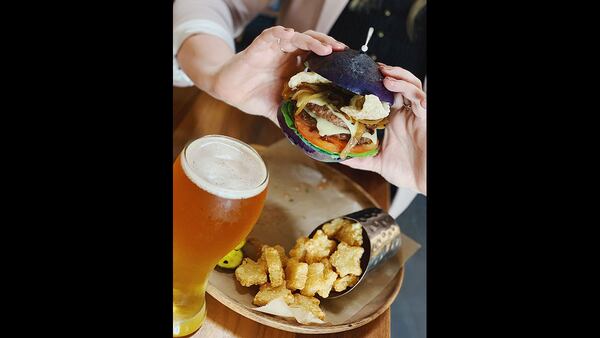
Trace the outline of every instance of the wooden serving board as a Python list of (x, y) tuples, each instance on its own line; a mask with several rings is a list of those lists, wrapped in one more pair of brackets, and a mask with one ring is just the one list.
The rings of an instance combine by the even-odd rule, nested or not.
[[(288, 250), (292, 247), (295, 239), (311, 232), (313, 228), (328, 219), (369, 207), (378, 206), (377, 202), (360, 186), (330, 166), (310, 159), (296, 151), (285, 139), (268, 148), (256, 147), (269, 168), (270, 178), (268, 197), (263, 212), (250, 237), (268, 238), (265, 242), (269, 244), (281, 244)], [(335, 300), (322, 300), (322, 307), (327, 315), (329, 308), (334, 318), (334, 311), (347, 307), (344, 303), (346, 298), (355, 313), (350, 317), (340, 322), (317, 326), (303, 325), (293, 321), (252, 310), (250, 301), (256, 290), (239, 286), (231, 274), (214, 271), (206, 291), (219, 302), (235, 312), (253, 321), (284, 331), (307, 334), (335, 333), (354, 329), (370, 322), (386, 311), (394, 300), (400, 289), (405, 271), (400, 267), (393, 277), (377, 276), (376, 273), (385, 274), (385, 269), (373, 270), (371, 287), (366, 284), (363, 293), (377, 291), (369, 302), (352, 301), (353, 296), (345, 296)], [(201, 337), (214, 337), (214, 332), (208, 335), (208, 330), (216, 328), (208, 321), (194, 336)], [(389, 261), (388, 265), (399, 264), (402, 259), (398, 257), (395, 262)], [(379, 279), (386, 280), (385, 284), (376, 284)], [(360, 285), (352, 292), (361, 292)], [(243, 300), (239, 293), (247, 297)]]

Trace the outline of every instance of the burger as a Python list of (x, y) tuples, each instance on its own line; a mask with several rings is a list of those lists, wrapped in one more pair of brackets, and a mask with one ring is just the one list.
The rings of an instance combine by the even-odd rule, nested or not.
[(325, 162), (338, 162), (349, 158), (373, 156), (378, 153), (383, 133), (377, 131), (384, 129), (390, 118), (390, 107), (394, 102), (394, 94), (383, 86), (383, 77), (376, 63), (366, 54), (351, 49), (347, 49), (322, 56), (312, 53), (306, 58), (304, 70), (292, 76), (284, 86), (282, 93), (283, 100), (277, 115), (280, 127), (288, 139), (303, 150), (306, 154), (314, 159)]

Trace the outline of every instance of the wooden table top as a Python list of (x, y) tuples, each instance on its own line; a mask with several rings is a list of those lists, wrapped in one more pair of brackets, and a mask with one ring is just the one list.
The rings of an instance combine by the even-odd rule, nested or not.
[[(247, 143), (268, 146), (284, 137), (278, 127), (265, 118), (246, 114), (193, 88), (174, 88), (173, 111), (173, 160), (188, 141), (209, 134), (218, 134), (225, 135), (239, 139)], [(309, 335), (292, 333), (272, 328), (255, 322), (240, 315), (223, 305), (207, 294), (207, 317), (201, 329), (190, 337), (196, 338), (205, 337), (215, 338), (224, 337), (281, 338), (308, 337)], [(370, 172), (356, 170), (340, 164), (330, 164), (360, 184), (378, 203), (385, 210), (389, 209), (390, 199), (390, 190), (389, 185), (380, 175)], [(363, 326), (343, 333), (319, 335), (320, 338), (340, 337), (344, 338), (365, 337), (371, 338), (390, 337), (390, 310), (388, 309), (380, 317)]]

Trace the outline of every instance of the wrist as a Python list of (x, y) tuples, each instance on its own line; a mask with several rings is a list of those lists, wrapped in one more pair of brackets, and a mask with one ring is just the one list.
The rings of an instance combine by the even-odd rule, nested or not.
[(376, 168), (368, 169), (380, 173), (387, 181), (396, 186), (406, 188), (421, 194), (426, 195), (426, 177), (425, 170), (420, 170), (420, 168), (409, 166), (404, 166), (400, 165), (400, 167), (395, 167), (392, 171), (391, 168)]
[(202, 60), (197, 58), (184, 47), (185, 43), (176, 57), (179, 64), (180, 68), (194, 84), (197, 87), (202, 91), (214, 96), (214, 85), (216, 81), (216, 77), (217, 71), (215, 70), (211, 71), (202, 65)]
[(414, 177), (414, 185), (415, 191), (416, 191), (424, 195), (428, 194), (427, 193), (427, 189), (426, 174), (424, 165), (423, 164), (423, 168), (424, 169), (420, 170), (417, 169), (415, 174)]
[[(219, 97), (217, 88), (218, 78), (221, 69), (233, 54), (227, 45), (220, 38), (205, 34), (197, 34), (186, 39), (182, 44), (176, 57), (180, 67), (191, 80), (198, 88), (214, 97)], [(208, 50), (204, 47), (208, 45), (212, 47)]]

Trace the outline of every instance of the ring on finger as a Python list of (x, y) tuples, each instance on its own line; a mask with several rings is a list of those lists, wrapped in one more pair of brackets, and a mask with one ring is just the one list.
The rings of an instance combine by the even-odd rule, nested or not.
[(284, 50), (281, 46), (280, 41), (281, 43), (281, 39), (279, 38), (277, 38), (277, 43), (281, 52), (285, 53), (283, 54), (287, 53), (288, 53), (288, 52)]

